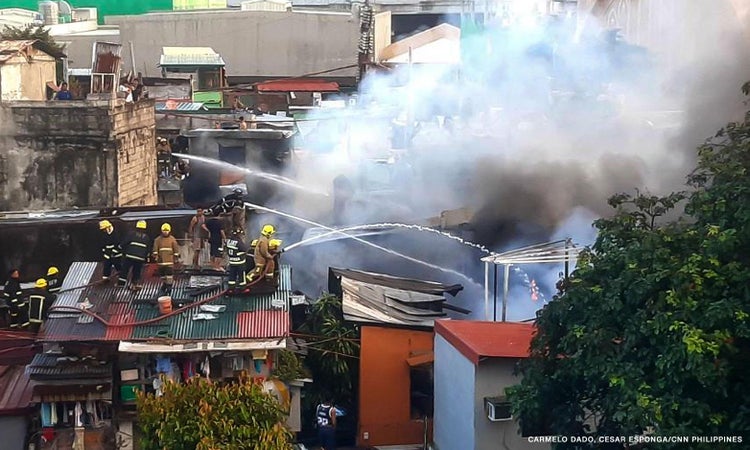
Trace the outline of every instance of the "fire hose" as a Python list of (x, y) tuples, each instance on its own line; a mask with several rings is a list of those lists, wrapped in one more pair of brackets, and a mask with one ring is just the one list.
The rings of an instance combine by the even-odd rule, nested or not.
[[(89, 310), (70, 306), (54, 306), (50, 308), (49, 312), (57, 311), (70, 312), (82, 312), (92, 317), (101, 322), (108, 327), (122, 327), (146, 325), (158, 322), (172, 316), (180, 314), (190, 309), (211, 302), (223, 296), (228, 290), (222, 290), (217, 294), (209, 297), (189, 304), (155, 318), (135, 322), (111, 323), (99, 315)], [(244, 286), (247, 288), (254, 285), (266, 277), (265, 271), (262, 276)], [(89, 286), (100, 283), (102, 280), (89, 284)], [(87, 285), (76, 287), (81, 288)], [(68, 289), (73, 290), (74, 288)]]

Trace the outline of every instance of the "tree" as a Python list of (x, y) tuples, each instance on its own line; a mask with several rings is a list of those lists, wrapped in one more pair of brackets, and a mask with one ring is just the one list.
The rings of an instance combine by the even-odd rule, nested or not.
[(137, 400), (138, 422), (144, 436), (141, 443), (143, 450), (292, 450), (292, 434), (282, 425), (287, 413), (274, 397), (264, 392), (260, 386), (249, 381), (229, 384), (217, 384), (198, 377), (184, 384), (169, 382), (164, 383), (162, 396), (139, 393)]
[(0, 31), (0, 39), (7, 40), (38, 40), (44, 43), (51, 49), (59, 52), (63, 52), (63, 46), (59, 45), (51, 35), (47, 29), (42, 26), (27, 25), (25, 28), (9, 26)]
[[(698, 150), (699, 164), (688, 178), (691, 191), (662, 198), (642, 194), (613, 196), (609, 203), (617, 210), (612, 218), (595, 221), (599, 234), (593, 246), (583, 253), (561, 294), (537, 315), (537, 333), (531, 344), (531, 356), (519, 366), (524, 380), (508, 392), (515, 412), (526, 432), (566, 435), (639, 435), (646, 431), (661, 435), (742, 436), (750, 427), (750, 326), (750, 258), (746, 250), (750, 248), (750, 126), (747, 116), (743, 122), (729, 124)], [(663, 217), (686, 199), (684, 215), (670, 222)], [(691, 449), (736, 448), (736, 444), (690, 444)], [(687, 448), (682, 444), (641, 444), (630, 448)], [(587, 448), (583, 445), (559, 444), (557, 448)], [(588, 448), (608, 448), (598, 442)]]

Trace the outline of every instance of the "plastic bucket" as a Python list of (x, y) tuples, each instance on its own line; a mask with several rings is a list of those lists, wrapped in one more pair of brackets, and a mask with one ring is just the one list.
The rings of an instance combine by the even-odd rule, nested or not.
[(163, 296), (158, 298), (158, 300), (159, 310), (161, 314), (167, 314), (172, 312), (172, 298), (169, 296)]

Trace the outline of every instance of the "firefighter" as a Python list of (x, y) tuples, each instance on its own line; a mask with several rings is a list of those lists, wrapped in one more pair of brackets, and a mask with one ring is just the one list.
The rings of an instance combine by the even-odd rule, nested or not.
[(28, 322), (32, 332), (38, 332), (43, 321), (47, 319), (48, 311), (53, 300), (53, 294), (48, 289), (48, 280), (41, 278), (36, 281), (33, 289), (28, 297)]
[(104, 234), (104, 244), (102, 247), (102, 253), (104, 260), (103, 274), (102, 278), (104, 281), (109, 280), (112, 275), (112, 270), (113, 266), (118, 273), (121, 272), (121, 268), (122, 254), (120, 246), (120, 240), (116, 233), (115, 235), (113, 224), (107, 220), (103, 220), (99, 222), (99, 228)]
[(166, 295), (171, 294), (175, 263), (179, 263), (180, 256), (179, 251), (179, 246), (177, 241), (171, 234), (171, 226), (168, 222), (161, 225), (161, 235), (154, 240), (153, 251), (153, 259), (157, 262), (159, 274), (162, 280), (161, 292)]
[(157, 151), (158, 175), (164, 178), (171, 178), (172, 174), (172, 157), (171, 148), (167, 140), (160, 136), (157, 140), (156, 151)]
[(47, 283), (47, 291), (51, 294), (56, 295), (61, 289), (62, 282), (59, 278), (59, 269), (53, 266), (48, 268), (46, 279)]
[(279, 266), (279, 262), (278, 259), (280, 254), (283, 253), (283, 249), (281, 247), (282, 241), (278, 239), (270, 239), (269, 242), (269, 254), (273, 255), (273, 259), (274, 263), (273, 270), (270, 274), (275, 280), (275, 270), (277, 270)]
[(239, 188), (235, 188), (232, 193), (222, 198), (218, 204), (211, 208), (213, 215), (219, 216), (217, 215), (228, 214), (237, 208), (240, 208), (244, 211), (245, 206), (244, 201), (244, 194), (243, 190)]
[(18, 328), (21, 323), (20, 320), (20, 305), (22, 302), (23, 295), (20, 283), (20, 274), (18, 269), (12, 269), (9, 273), (9, 277), (4, 286), (3, 297), (9, 309), (10, 315), (10, 328)]
[(255, 267), (253, 272), (250, 277), (250, 280), (257, 279), (265, 274), (267, 280), (273, 278), (274, 266), (275, 268), (273, 256), (269, 251), (269, 241), (276, 231), (273, 225), (267, 224), (262, 227), (260, 238), (257, 241), (254, 252), (254, 257)]
[(150, 240), (149, 236), (145, 232), (147, 225), (145, 220), (138, 220), (135, 231), (131, 234), (122, 242), (121, 247), (123, 251), (122, 271), (119, 275), (118, 280), (118, 286), (122, 287), (126, 285), (128, 280), (128, 275), (132, 268), (132, 273), (130, 287), (131, 290), (138, 290), (142, 288), (140, 282), (141, 272), (148, 255), (148, 251)]
[(242, 228), (235, 228), (226, 242), (226, 248), (229, 264), (228, 277), (229, 275), (228, 286), (231, 293), (237, 287), (243, 287), (246, 283), (246, 269), (245, 271), (246, 261), (247, 247), (244, 240), (244, 232)]

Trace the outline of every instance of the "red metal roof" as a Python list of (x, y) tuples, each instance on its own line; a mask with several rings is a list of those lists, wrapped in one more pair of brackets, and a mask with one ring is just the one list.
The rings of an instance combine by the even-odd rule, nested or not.
[(25, 415), (32, 407), (33, 384), (30, 379), (25, 370), (25, 366), (0, 366), (0, 415)]
[(289, 316), (287, 312), (282, 310), (276, 311), (262, 311), (244, 312), (239, 312), (237, 318), (238, 329), (236, 337), (244, 339), (255, 339), (279, 337), (288, 334), (289, 326)]
[(257, 92), (339, 92), (339, 83), (322, 80), (308, 79), (287, 79), (285, 80), (276, 80), (255, 84)]
[(529, 356), (530, 343), (536, 329), (532, 324), (524, 323), (451, 320), (437, 320), (435, 324), (435, 332), (444, 338), (467, 358), (477, 365), (481, 357), (493, 357), (524, 358)]

